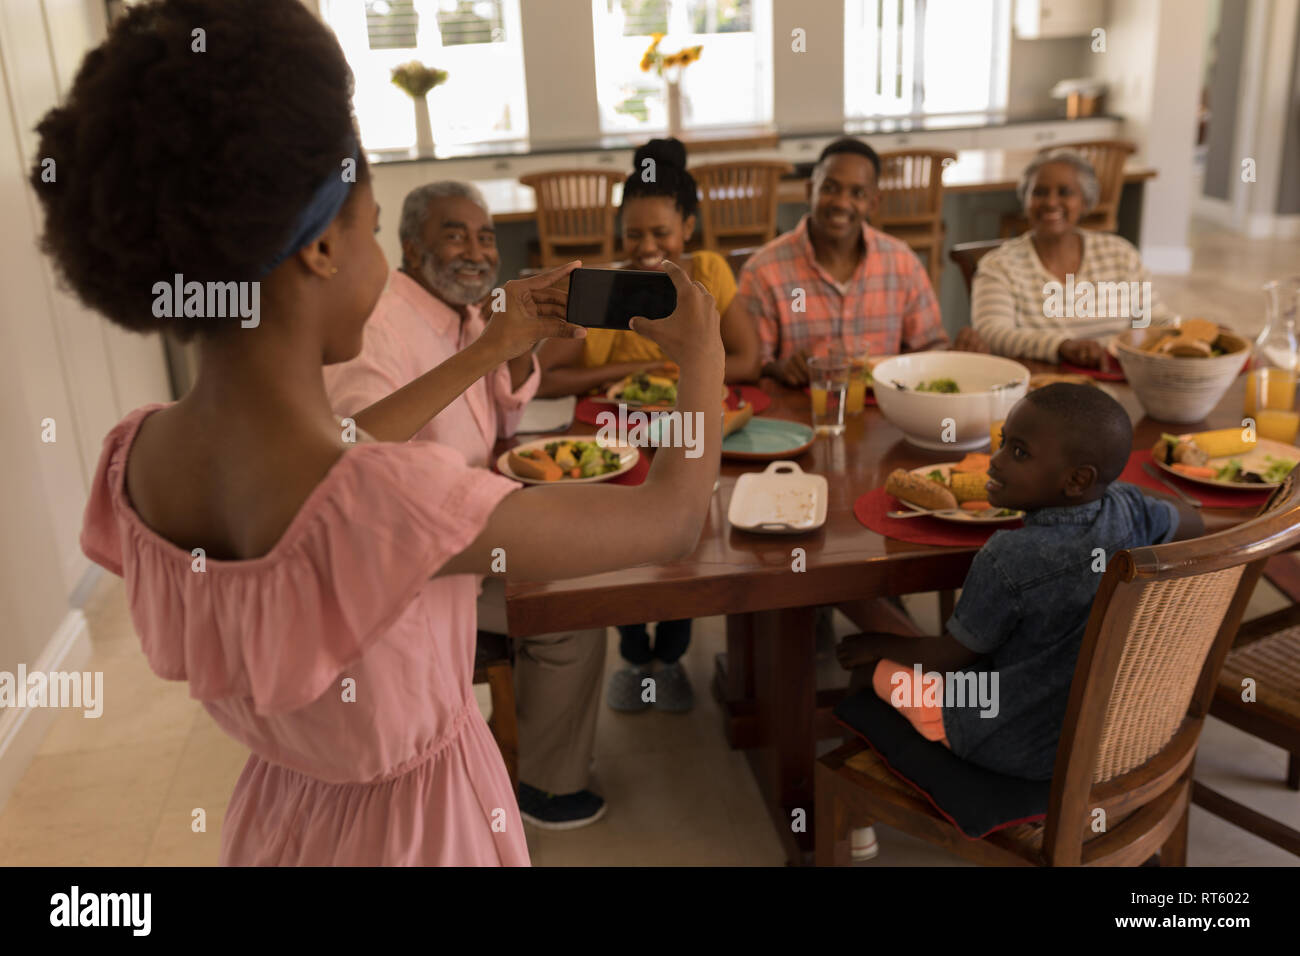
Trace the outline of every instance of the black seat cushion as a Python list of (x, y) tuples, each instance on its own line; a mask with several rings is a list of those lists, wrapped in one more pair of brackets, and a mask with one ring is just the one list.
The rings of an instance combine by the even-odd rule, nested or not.
[(978, 839), (1000, 829), (1046, 818), (1051, 781), (1031, 781), (1012, 777), (977, 766), (953, 754), (946, 746), (924, 739), (906, 719), (868, 687), (842, 700), (833, 711), (838, 721), (861, 737), (879, 756), (891, 772), (924, 794), (937, 811), (969, 838)]

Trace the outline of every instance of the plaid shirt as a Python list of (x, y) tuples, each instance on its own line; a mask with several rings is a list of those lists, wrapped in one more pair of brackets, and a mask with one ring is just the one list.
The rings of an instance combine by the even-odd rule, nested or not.
[(764, 362), (786, 358), (802, 348), (815, 355), (827, 342), (839, 341), (849, 355), (859, 355), (865, 345), (874, 356), (919, 350), (949, 341), (941, 323), (937, 301), (922, 263), (905, 243), (863, 224), (866, 253), (852, 277), (843, 287), (816, 260), (806, 214), (795, 229), (769, 242), (749, 259), (741, 273), (737, 298), (757, 320)]

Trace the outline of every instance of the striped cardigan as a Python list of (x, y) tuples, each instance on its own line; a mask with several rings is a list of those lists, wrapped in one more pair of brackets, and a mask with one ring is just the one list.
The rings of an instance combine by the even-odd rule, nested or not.
[(996, 354), (1055, 362), (1062, 342), (1074, 338), (1104, 338), (1132, 327), (1134, 319), (1149, 308), (1150, 325), (1167, 324), (1173, 317), (1149, 285), (1150, 277), (1135, 246), (1117, 235), (1081, 230), (1084, 246), (1080, 269), (1063, 284), (1043, 266), (1032, 244), (1030, 232), (1011, 240), (981, 258), (972, 286), (972, 325)]

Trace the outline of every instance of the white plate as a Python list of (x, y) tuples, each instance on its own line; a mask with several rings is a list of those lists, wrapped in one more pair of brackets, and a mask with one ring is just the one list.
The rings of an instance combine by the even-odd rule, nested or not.
[(527, 403), (516, 431), (521, 434), (554, 432), (568, 428), (572, 424), (577, 401), (575, 395), (551, 399), (534, 399)]
[[(975, 513), (955, 515), (931, 514), (935, 519), (961, 524), (1003, 524), (1023, 519), (1024, 512), (1016, 511), (1011, 515), (996, 517), (983, 517)], [(937, 470), (941, 471), (947, 480), (952, 468), (961, 462), (948, 462), (919, 467), (910, 470), (911, 474), (928, 477), (929, 473)], [(904, 500), (898, 499), (903, 507), (908, 510), (921, 513), (931, 513), (931, 509), (925, 509)]]
[[(632, 469), (640, 459), (640, 451), (634, 447), (598, 442), (593, 435), (563, 435), (546, 437), (523, 443), (501, 454), (497, 462), (498, 471), (503, 475), (514, 480), (528, 484), (545, 485), (592, 483), (610, 480)], [(544, 450), (546, 445), (567, 440), (593, 442), (619, 452), (620, 456), (620, 465), (618, 469), (607, 474), (585, 478), (566, 478), (555, 481), (547, 481), (518, 475), (509, 468), (509, 453), (535, 449)]]
[(795, 462), (779, 461), (771, 463), (763, 472), (746, 473), (739, 477), (733, 491), (728, 512), (728, 521), (734, 528), (754, 532), (797, 535), (823, 526), (827, 516), (828, 484), (824, 476), (804, 473)]
[[(1262, 470), (1267, 467), (1266, 456), (1300, 462), (1300, 448), (1270, 439), (1259, 438), (1253, 451), (1242, 454), (1212, 458), (1207, 461), (1207, 467), (1223, 467), (1234, 459), (1241, 460), (1244, 470)], [(1280, 483), (1251, 483), (1223, 481), (1185, 475), (1153, 457), (1156, 465), (1170, 474), (1189, 481), (1204, 485), (1241, 491), (1259, 491), (1276, 489)], [(1184, 439), (1194, 437), (1194, 432), (1177, 436)]]

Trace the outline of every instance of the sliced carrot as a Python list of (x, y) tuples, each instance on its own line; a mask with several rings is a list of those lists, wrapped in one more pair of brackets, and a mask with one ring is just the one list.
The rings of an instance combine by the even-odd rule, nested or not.
[(580, 478), (582, 475), (582, 471), (581, 467), (575, 467), (569, 470), (569, 477), (574, 478)]
[(1204, 466), (1193, 466), (1182, 463), (1176, 463), (1171, 466), (1174, 471), (1192, 477), (1212, 479), (1216, 476), (1216, 469)]
[(961, 508), (964, 510), (975, 511), (981, 511), (992, 507), (988, 501), (968, 501), (961, 504)]
[(977, 472), (987, 471), (990, 464), (991, 455), (983, 453), (968, 453), (962, 461), (953, 466), (951, 470), (955, 472)]

